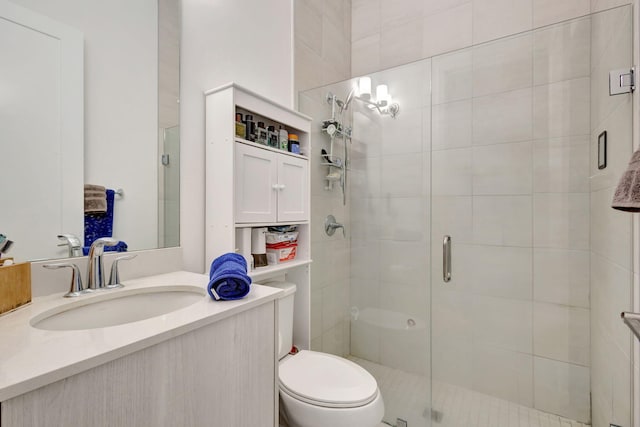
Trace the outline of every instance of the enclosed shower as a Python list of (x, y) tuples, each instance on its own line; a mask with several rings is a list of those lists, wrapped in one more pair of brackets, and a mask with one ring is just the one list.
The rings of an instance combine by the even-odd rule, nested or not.
[[(610, 209), (612, 193), (632, 151), (632, 93), (610, 96), (610, 71), (632, 68), (632, 7), (625, 6), (552, 25), (300, 93), (299, 110), (314, 118), (312, 142), (318, 158), (312, 158), (312, 348), (349, 357), (375, 375), (385, 400), (385, 424), (399, 427), (596, 426), (632, 426), (632, 337), (618, 315), (632, 307), (632, 216)], [(344, 225), (347, 233), (324, 234), (323, 221), (328, 214)]]

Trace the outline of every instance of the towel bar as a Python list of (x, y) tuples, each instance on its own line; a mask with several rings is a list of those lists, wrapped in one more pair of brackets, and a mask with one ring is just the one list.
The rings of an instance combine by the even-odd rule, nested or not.
[(124, 190), (121, 188), (119, 188), (115, 190), (115, 195), (122, 197), (124, 197)]
[(637, 338), (640, 339), (640, 314), (631, 312), (621, 312), (621, 316), (624, 322), (632, 331)]

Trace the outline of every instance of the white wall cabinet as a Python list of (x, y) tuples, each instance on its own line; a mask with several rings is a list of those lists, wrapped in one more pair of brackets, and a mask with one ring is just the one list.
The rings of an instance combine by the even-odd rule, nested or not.
[[(297, 285), (295, 301), (294, 342), (299, 348), (306, 349), (310, 348), (310, 275), (309, 266), (311, 262), (310, 243), (310, 176), (309, 159), (313, 152), (310, 139), (311, 131), (311, 118), (233, 83), (206, 91), (206, 261), (207, 265), (224, 253), (238, 251), (250, 260), (250, 240), (243, 237), (250, 235), (250, 228), (276, 225), (296, 225), (299, 233), (296, 258), (282, 263), (253, 269), (249, 273), (255, 283), (264, 283), (270, 279), (291, 281)], [(235, 118), (237, 112), (253, 115), (255, 121), (262, 121), (278, 129), (281, 124), (288, 132), (298, 135), (301, 154), (295, 154), (240, 138), (235, 135)]]
[(274, 152), (237, 142), (235, 149), (235, 190), (236, 204), (235, 223), (274, 223), (307, 221), (309, 217), (308, 209), (309, 201), (308, 168), (308, 160)]

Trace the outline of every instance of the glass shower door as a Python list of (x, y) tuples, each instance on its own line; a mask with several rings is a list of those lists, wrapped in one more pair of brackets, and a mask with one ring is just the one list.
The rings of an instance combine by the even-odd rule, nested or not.
[[(610, 188), (618, 177), (615, 164), (605, 171), (597, 170), (597, 139), (602, 130), (615, 133), (618, 146), (630, 148), (631, 100), (608, 97), (608, 70), (631, 66), (631, 13), (628, 7), (569, 21), (432, 58), (431, 207), (432, 401), (432, 425), (445, 427), (591, 425), (592, 346), (590, 286), (594, 247), (603, 233), (595, 224), (609, 214)], [(451, 274), (447, 280), (447, 264)]]

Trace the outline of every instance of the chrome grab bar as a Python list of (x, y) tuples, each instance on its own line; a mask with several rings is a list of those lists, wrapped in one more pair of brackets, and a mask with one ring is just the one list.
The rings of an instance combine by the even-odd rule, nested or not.
[(450, 282), (452, 276), (451, 272), (452, 268), (451, 251), (451, 238), (449, 235), (445, 235), (443, 239), (443, 281), (446, 283)]

